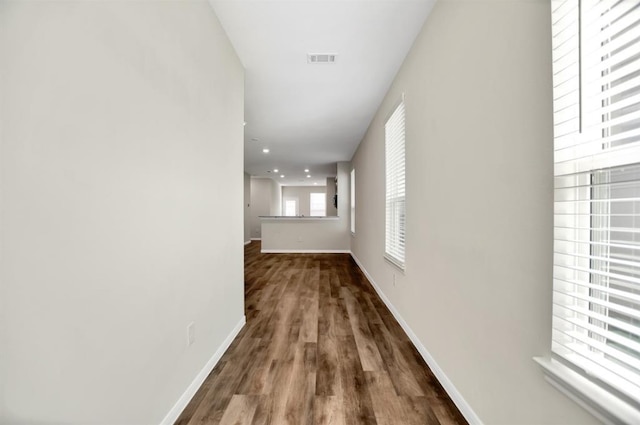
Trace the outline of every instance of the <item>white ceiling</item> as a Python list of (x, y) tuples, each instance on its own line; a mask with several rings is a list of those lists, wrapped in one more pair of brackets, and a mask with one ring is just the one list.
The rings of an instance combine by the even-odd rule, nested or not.
[[(273, 168), (279, 169), (276, 179), (285, 185), (324, 184), (327, 176), (335, 176), (336, 162), (350, 160), (407, 53), (436, 0), (209, 0), (245, 68), (245, 171), (253, 176), (274, 177)], [(307, 64), (307, 53), (336, 53), (336, 64)], [(262, 148), (270, 148), (270, 154), (263, 154)], [(305, 168), (309, 169), (311, 178), (306, 177)]]

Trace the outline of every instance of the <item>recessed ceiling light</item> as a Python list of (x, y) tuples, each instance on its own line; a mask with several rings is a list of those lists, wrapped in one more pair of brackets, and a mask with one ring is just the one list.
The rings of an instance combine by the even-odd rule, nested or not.
[(284, 175), (280, 175), (281, 178), (284, 178), (286, 176)]
[(309, 174), (308, 173), (307, 178), (311, 178), (311, 175)]
[(272, 170), (277, 173), (279, 170), (277, 169)]
[(309, 172), (309, 169), (305, 169), (304, 172), (307, 173)]
[(271, 151), (267, 148), (263, 148), (262, 150), (263, 154), (264, 152), (265, 154), (270, 152)]

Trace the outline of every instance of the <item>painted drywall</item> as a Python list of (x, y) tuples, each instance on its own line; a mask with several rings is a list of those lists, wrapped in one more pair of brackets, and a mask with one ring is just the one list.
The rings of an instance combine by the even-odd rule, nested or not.
[(250, 221), (250, 229), (251, 239), (261, 239), (261, 223), (260, 216), (275, 216), (281, 214), (281, 186), (271, 178), (258, 178), (252, 177), (250, 183), (250, 198), (251, 202)]
[[(548, 1), (440, 1), (436, 4), (351, 161), (357, 171), (357, 232), (352, 241), (352, 251), (470, 408), (485, 424), (596, 424), (596, 420), (546, 382), (541, 370), (531, 357), (549, 354), (551, 335), (552, 215), (552, 106), (550, 5)], [(404, 92), (406, 109), (407, 230), (405, 273), (383, 260), (385, 219), (384, 183), (384, 123)]]
[(261, 221), (259, 217), (271, 215), (271, 210), (272, 196), (271, 192), (272, 186), (272, 180), (267, 178), (253, 178), (252, 176), (250, 183), (250, 195), (251, 213), (250, 221), (251, 239), (261, 239)]
[[(159, 424), (243, 318), (243, 266), (242, 262), (243, 68), (209, 4), (203, 1), (176, 2), (112, 1), (17, 2), (5, 1), (0, 2), (0, 177), (0, 244), (3, 328), (0, 362), (2, 394), (0, 423)], [(187, 325), (195, 322), (195, 343), (187, 348)]]
[(340, 162), (337, 166), (338, 190), (339, 199), (347, 201), (339, 202), (338, 208), (339, 216), (331, 219), (321, 220), (296, 220), (284, 219), (263, 221), (262, 229), (262, 250), (268, 252), (325, 251), (340, 251), (344, 252), (350, 250), (349, 231), (349, 174), (351, 167), (349, 162)]
[(250, 242), (251, 236), (251, 182), (250, 175), (245, 172), (244, 175), (244, 207), (244, 242)]
[(298, 203), (298, 215), (310, 216), (310, 193), (322, 193), (326, 195), (326, 188), (323, 186), (282, 186), (282, 194), (283, 212), (284, 210), (284, 204), (287, 199), (296, 199)]
[(270, 191), (271, 195), (270, 202), (270, 215), (274, 216), (278, 216), (282, 214), (282, 186), (275, 181), (271, 179), (270, 184)]
[(262, 229), (262, 252), (341, 252), (345, 253), (349, 252), (349, 245), (344, 243), (342, 236), (343, 230), (339, 218), (332, 217), (330, 218), (295, 218), (291, 219), (285, 218), (263, 220)]

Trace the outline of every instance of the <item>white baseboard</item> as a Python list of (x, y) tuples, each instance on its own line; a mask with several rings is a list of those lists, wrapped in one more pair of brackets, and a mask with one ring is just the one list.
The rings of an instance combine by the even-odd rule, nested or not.
[(192, 382), (161, 422), (160, 425), (173, 425), (186, 407), (209, 374), (213, 369), (246, 323), (246, 318), (244, 315), (242, 318), (216, 351), (207, 363), (194, 379)]
[(251, 238), (251, 241), (261, 241), (261, 238)]
[(351, 256), (367, 278), (374, 289), (406, 333), (423, 358), (451, 399), (468, 422), (473, 425), (482, 425), (482, 422), (478, 416), (455, 387), (453, 383), (446, 375), (407, 323), (373, 279), (353, 252), (350, 252)]
[(338, 253), (346, 253), (348, 254), (352, 252), (349, 250), (305, 250), (283, 249), (262, 249), (260, 253), (291, 253), (295, 254), (300, 253), (327, 253), (331, 254)]
[(245, 241), (244, 244), (245, 245), (247, 245), (251, 243), (251, 240), (247, 240), (249, 241)]

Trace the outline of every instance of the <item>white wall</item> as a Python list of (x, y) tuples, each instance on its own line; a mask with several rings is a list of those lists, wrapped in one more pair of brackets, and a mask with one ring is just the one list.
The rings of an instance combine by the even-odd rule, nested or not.
[[(1, 423), (159, 424), (243, 317), (242, 210), (243, 68), (207, 2), (103, 2), (99, 1), (29, 2), (0, 2), (0, 234), (2, 333), (0, 343)], [(196, 344), (186, 347), (186, 327), (192, 320), (196, 325)]]
[[(357, 232), (351, 243), (353, 252), (469, 407), (485, 424), (589, 424), (597, 421), (543, 380), (543, 373), (531, 357), (549, 354), (551, 334), (552, 226), (552, 105), (550, 11), (549, 1), (439, 1), (434, 8), (352, 160), (357, 173)], [(384, 260), (384, 122), (404, 92), (406, 96), (407, 222), (405, 274)]]
[(251, 215), (250, 221), (251, 239), (261, 239), (261, 222), (259, 217), (271, 215), (271, 205), (272, 201), (271, 190), (271, 179), (263, 178), (253, 178), (252, 176), (250, 183), (250, 191), (251, 207), (250, 211)]
[(310, 216), (310, 193), (322, 193), (326, 195), (326, 188), (323, 186), (282, 186), (282, 211), (284, 211), (284, 204), (287, 199), (296, 199), (298, 203), (298, 215)]
[(345, 253), (349, 252), (349, 244), (344, 242), (342, 224), (336, 216), (329, 218), (283, 218), (263, 220), (262, 229), (262, 252), (341, 252)]
[(244, 230), (244, 242), (250, 241), (251, 237), (251, 181), (249, 173), (244, 173)]
[(250, 187), (251, 210), (250, 211), (250, 224), (251, 238), (258, 239), (262, 238), (260, 216), (276, 216), (281, 214), (281, 186), (271, 178), (251, 178)]
[(274, 216), (278, 216), (282, 214), (282, 186), (277, 182), (271, 179), (270, 184), (270, 191), (271, 195), (270, 202), (270, 215)]

